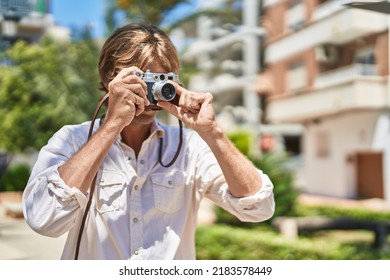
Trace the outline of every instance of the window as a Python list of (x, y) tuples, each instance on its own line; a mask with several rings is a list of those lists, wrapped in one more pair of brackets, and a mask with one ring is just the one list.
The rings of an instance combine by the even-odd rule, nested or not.
[(354, 61), (355, 63), (364, 64), (375, 64), (375, 56), (374, 47), (368, 47), (361, 49), (357, 50), (355, 56)]
[(357, 64), (358, 69), (358, 73), (359, 75), (368, 76), (377, 75), (377, 69), (375, 59), (375, 50), (373, 46), (369, 47), (367, 47), (356, 51), (354, 59), (354, 63)]
[(302, 89), (306, 86), (307, 75), (305, 67), (302, 61), (298, 61), (291, 63), (288, 68), (287, 75), (287, 90), (290, 91), (296, 91)]
[(301, 153), (301, 136), (299, 135), (284, 135), (283, 138), (285, 149), (288, 154), (293, 156), (300, 155)]
[(315, 142), (316, 140), (316, 153), (317, 157), (321, 158), (325, 158), (329, 156), (330, 154), (330, 140), (329, 133), (325, 131), (319, 131), (318, 133), (317, 131)]

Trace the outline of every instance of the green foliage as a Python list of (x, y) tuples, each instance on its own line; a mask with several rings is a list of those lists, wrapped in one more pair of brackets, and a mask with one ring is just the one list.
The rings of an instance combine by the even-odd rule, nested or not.
[[(289, 239), (275, 231), (273, 227), (267, 223), (253, 224), (249, 227), (230, 223), (229, 225), (223, 224), (217, 224), (210, 226), (202, 226), (198, 227), (196, 238), (197, 254), (197, 259), (207, 259), (234, 260), (238, 259), (269, 260), (384, 260), (390, 258), (390, 250), (372, 247), (375, 237), (371, 231), (365, 230), (342, 231), (338, 230), (321, 230), (300, 236), (296, 239)], [(354, 218), (352, 219), (379, 221), (390, 221), (390, 211), (368, 209), (360, 207), (348, 208), (340, 206), (312, 205), (306, 205), (297, 203), (295, 208), (297, 216), (316, 216)], [(387, 241), (390, 242), (390, 236)]]
[(250, 157), (255, 166), (256, 166), (269, 176), (274, 185), (274, 194), (275, 198), (276, 206), (274, 217), (283, 216), (292, 216), (296, 215), (296, 200), (299, 194), (298, 190), (294, 187), (293, 183), (293, 172), (285, 167), (284, 168), (285, 164), (288, 159), (288, 155), (281, 153), (267, 153), (259, 157)]
[(196, 237), (197, 259), (204, 260), (377, 260), (390, 258), (390, 252), (371, 248), (372, 236), (368, 235), (370, 241), (364, 240), (354, 242), (342, 240), (338, 240), (333, 236), (328, 236), (322, 235), (309, 238), (305, 237), (300, 237), (296, 240), (292, 240), (286, 239), (268, 227), (260, 226), (251, 229), (234, 227), (226, 225), (198, 226)]
[(188, 0), (162, 0), (158, 1), (148, 0), (107, 0), (106, 19), (106, 23), (110, 32), (114, 30), (118, 25), (115, 19), (118, 11), (124, 12), (128, 22), (137, 23), (151, 23), (159, 26), (166, 16), (166, 15), (180, 4), (184, 3), (188, 3)]
[(334, 218), (342, 217), (345, 218), (349, 218), (358, 220), (379, 221), (386, 221), (386, 222), (390, 220), (390, 211), (378, 210), (373, 210), (361, 207), (354, 207), (352, 208), (331, 206), (317, 205), (299, 205), (295, 208), (297, 209), (296, 214), (298, 216), (316, 216)]
[(30, 167), (26, 164), (15, 164), (5, 171), (0, 180), (0, 191), (23, 191), (26, 185), (30, 175)]
[(10, 151), (23, 151), (28, 148), (40, 149), (52, 134), (65, 124), (80, 122), (89, 119), (92, 115), (98, 100), (97, 92), (98, 84), (98, 77), (96, 67), (96, 61), (98, 54), (98, 47), (92, 41), (80, 41), (76, 43), (60, 43), (46, 38), (38, 45), (29, 45), (23, 42), (18, 42), (6, 53), (13, 65), (0, 67), (0, 118), (3, 122), (0, 122), (0, 147)]
[[(222, 26), (225, 22), (233, 25), (242, 23), (241, 16), (241, 1), (236, 0), (232, 1), (226, 1), (222, 3), (216, 8), (209, 8), (196, 11), (185, 17), (180, 18), (177, 20), (173, 20), (170, 18), (171, 14), (169, 14), (181, 5), (191, 4), (189, 0), (162, 0), (158, 1), (148, 0), (107, 0), (106, 7), (105, 21), (109, 33), (122, 24), (118, 20), (117, 13), (123, 13), (126, 19), (126, 22), (137, 23), (150, 23), (161, 27), (164, 25), (168, 34), (174, 28), (179, 26), (187, 30), (186, 24), (193, 21), (202, 16), (206, 16), (216, 18), (220, 21)], [(193, 29), (192, 23), (190, 28)]]
[(246, 156), (249, 156), (250, 152), (251, 145), (252, 139), (252, 135), (250, 132), (243, 130), (239, 130), (234, 132), (228, 133), (228, 135), (229, 139), (234, 143), (238, 150)]

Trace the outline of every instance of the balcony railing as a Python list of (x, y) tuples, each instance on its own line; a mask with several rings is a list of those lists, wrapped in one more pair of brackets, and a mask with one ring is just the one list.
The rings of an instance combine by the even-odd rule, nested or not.
[(378, 74), (377, 65), (369, 64), (353, 64), (343, 67), (320, 74), (316, 79), (314, 85), (316, 88), (334, 85), (340, 83), (348, 81), (361, 76), (377, 76)]
[(372, 77), (372, 79), (356, 79), (326, 87), (313, 89), (312, 91), (297, 95), (293, 95), (271, 98), (267, 104), (267, 116), (270, 121), (276, 123), (302, 123), (306, 121), (353, 110), (370, 109), (378, 109), (389, 108), (387, 84), (383, 77)]

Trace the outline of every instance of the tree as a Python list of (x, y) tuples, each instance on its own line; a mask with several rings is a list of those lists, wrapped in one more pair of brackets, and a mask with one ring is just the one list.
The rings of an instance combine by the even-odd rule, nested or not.
[(162, 0), (158, 1), (148, 0), (107, 0), (108, 6), (106, 13), (106, 23), (110, 32), (116, 27), (115, 17), (117, 12), (120, 11), (124, 12), (126, 18), (129, 22), (136, 23), (149, 23), (157, 25), (161, 24), (167, 14), (176, 8), (179, 4), (188, 3), (190, 0)]
[(40, 149), (54, 132), (64, 125), (84, 121), (91, 118), (98, 100), (98, 79), (96, 63), (98, 55), (98, 46), (92, 40), (85, 40), (71, 43), (57, 42), (45, 37), (39, 45), (29, 45), (24, 42), (18, 42), (12, 48), (8, 50), (7, 55), (11, 65), (4, 65), (0, 66), (0, 128), (0, 147), (10, 152), (23, 151), (29, 148)]

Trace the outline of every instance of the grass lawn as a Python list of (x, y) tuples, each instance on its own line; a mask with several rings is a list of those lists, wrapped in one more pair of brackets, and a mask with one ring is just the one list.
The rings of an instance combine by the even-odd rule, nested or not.
[(376, 249), (372, 247), (374, 236), (372, 232), (363, 230), (347, 231), (334, 230), (328, 231), (321, 231), (311, 234), (301, 235), (296, 239), (288, 239), (276, 232), (269, 226), (265, 224), (250, 228), (246, 228), (222, 224), (216, 224), (207, 226), (200, 226), (197, 231), (196, 241), (197, 243), (197, 258), (205, 260), (254, 260), (258, 259), (265, 260), (371, 260), (390, 259), (390, 250), (384, 250)]

